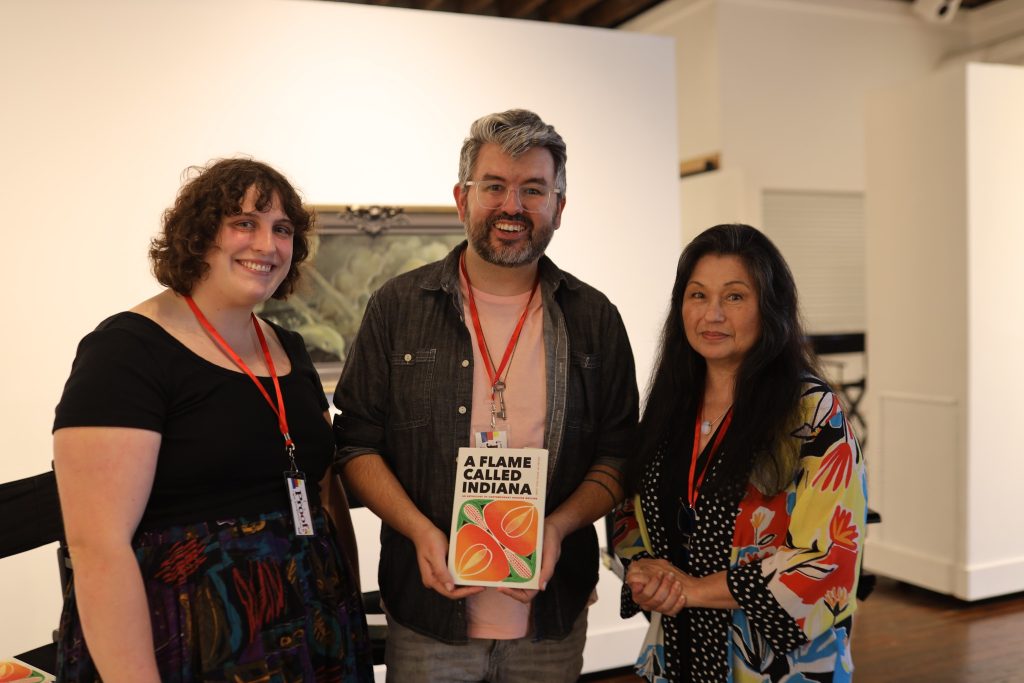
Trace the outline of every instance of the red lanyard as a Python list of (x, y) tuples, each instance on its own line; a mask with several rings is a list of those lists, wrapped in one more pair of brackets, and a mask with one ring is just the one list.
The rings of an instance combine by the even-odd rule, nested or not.
[(529, 298), (509, 341), (497, 370), (494, 369), (493, 364), (480, 322), (472, 287), (465, 264), (465, 252), (463, 252), (460, 262), (461, 272), (467, 283), (468, 298), (470, 311), (479, 349), (491, 384), (491, 398), (494, 399), (494, 392), (518, 342), (523, 327), (528, 315), (530, 304), (537, 291), (540, 279), (539, 271)]
[(694, 441), (688, 480), (687, 501), (690, 508), (695, 508), (701, 485), (710, 467), (714, 454), (718, 449), (731, 422), (732, 413), (730, 407), (716, 435), (708, 457), (698, 478), (696, 475), (697, 463), (699, 455), (699, 447), (701, 418), (698, 414), (695, 426)]
[(251, 319), (262, 349), (275, 388), (277, 401), (276, 406), (267, 391), (244, 361), (238, 355), (223, 338), (203, 314), (190, 296), (183, 297), (199, 322), (219, 346), (240, 369), (248, 375), (271, 407), (278, 419), (279, 428), (284, 438), (288, 456), (291, 461), (292, 470), (297, 470), (294, 454), (295, 448), (294, 442), (289, 433), (284, 402), (277, 374), (267, 342), (255, 315), (250, 313)]

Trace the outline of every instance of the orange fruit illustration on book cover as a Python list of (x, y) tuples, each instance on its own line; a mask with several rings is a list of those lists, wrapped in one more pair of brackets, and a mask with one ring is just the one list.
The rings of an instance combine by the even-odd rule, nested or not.
[(506, 583), (522, 583), (531, 580), (536, 573), (537, 539), (541, 516), (535, 504), (519, 500), (474, 499), (464, 501), (459, 511), (454, 553), (456, 580), (499, 581)]
[(0, 661), (0, 683), (41, 683), (54, 679), (42, 673), (21, 663), (12, 661)]

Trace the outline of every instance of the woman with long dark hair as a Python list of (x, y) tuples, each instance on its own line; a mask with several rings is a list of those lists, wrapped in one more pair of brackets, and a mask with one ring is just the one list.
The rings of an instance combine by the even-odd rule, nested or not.
[(625, 504), (616, 521), (616, 549), (627, 568), (623, 597), (623, 616), (649, 611), (653, 620), (637, 665), (639, 673), (652, 681), (781, 681), (794, 674), (807, 676), (793, 680), (848, 681), (852, 674), (849, 640), (863, 540), (866, 509), (866, 477), (863, 457), (837, 397), (820, 377), (800, 324), (794, 278), (778, 249), (760, 231), (745, 225), (718, 225), (703, 232), (686, 247), (679, 261), (668, 314), (640, 428), (639, 452), (626, 475), (634, 497)]

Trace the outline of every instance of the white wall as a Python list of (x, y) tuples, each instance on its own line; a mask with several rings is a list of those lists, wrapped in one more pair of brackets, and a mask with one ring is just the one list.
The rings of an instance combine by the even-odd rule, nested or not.
[(866, 220), (868, 385), (872, 388), (873, 443), (868, 458), (871, 506), (882, 514), (883, 522), (870, 534), (865, 566), (942, 592), (951, 592), (955, 566), (963, 555), (962, 541), (965, 515), (957, 483), (964, 480), (964, 436), (967, 336), (966, 235), (966, 164), (964, 71), (954, 68), (915, 83), (880, 91), (869, 99), (867, 111), (867, 183)]
[(1024, 269), (1024, 137), (1024, 67), (972, 64), (967, 68), (967, 231), (968, 323), (967, 350), (968, 387), (967, 450), (969, 457), (965, 485), (967, 582), (964, 593), (974, 596), (987, 596), (1024, 590), (1024, 533), (1009, 529), (1007, 515), (1024, 479), (1024, 446), (1019, 437), (1021, 390), (1024, 385), (1024, 291), (1020, 279)]
[[(646, 378), (680, 246), (672, 45), (666, 39), (621, 32), (305, 0), (111, 0), (92, 2), (0, 0), (0, 145), (4, 162), (0, 167), (9, 249), (0, 285), (8, 294), (0, 353), (8, 359), (0, 405), (6, 442), (0, 482), (31, 475), (49, 468), (51, 418), (79, 338), (106, 317), (158, 291), (144, 254), (164, 208), (172, 202), (184, 167), (226, 155), (248, 153), (287, 172), (311, 203), (451, 204), (459, 148), (473, 118), (510, 107), (531, 107), (556, 126), (568, 142), (568, 207), (550, 252), (559, 264), (605, 291), (620, 307), (633, 342), (641, 378)], [(47, 642), (59, 611), (56, 565), (49, 548), (0, 562), (0, 657)]]
[(1024, 538), (1014, 529), (1013, 506), (1021, 478), (1023, 449), (1017, 436), (1024, 365), (1020, 351), (1024, 342), (1024, 297), (1019, 280), (1023, 268), (1024, 172), (1018, 162), (1024, 149), (1020, 120), (1024, 113), (1024, 67), (974, 64), (949, 68), (913, 84), (881, 92), (871, 99), (868, 120), (868, 334), (869, 382), (877, 398), (877, 447), (869, 461), (873, 482), (872, 503), (883, 515), (883, 525), (869, 540), (866, 566), (888, 575), (971, 600), (1024, 590)]
[(764, 189), (781, 190), (860, 192), (864, 190), (864, 102), (869, 91), (909, 81), (931, 72), (945, 55), (964, 49), (968, 37), (966, 19), (950, 25), (929, 24), (918, 18), (907, 4), (883, 0), (670, 0), (625, 25), (628, 30), (676, 38), (680, 160), (715, 151), (721, 152), (722, 169), (743, 174), (742, 199), (704, 227), (738, 218), (761, 226), (761, 196)]
[(685, 244), (705, 229), (718, 224), (736, 222), (754, 224), (754, 220), (743, 210), (746, 188), (745, 176), (739, 169), (728, 168), (717, 171), (702, 173), (680, 179), (681, 233)]
[(905, 4), (882, 0), (835, 1), (826, 3), (791, 0), (719, 0), (723, 159), (744, 169), (760, 188), (841, 191), (862, 191), (864, 187), (864, 98), (872, 90), (914, 79), (931, 71), (945, 53), (960, 41), (963, 32), (958, 26), (938, 27), (919, 21)]
[(721, 151), (721, 129), (719, 47), (719, 37), (717, 27), (717, 3), (713, 0), (667, 0), (624, 25), (626, 30), (675, 38), (678, 124), (678, 154), (681, 161)]

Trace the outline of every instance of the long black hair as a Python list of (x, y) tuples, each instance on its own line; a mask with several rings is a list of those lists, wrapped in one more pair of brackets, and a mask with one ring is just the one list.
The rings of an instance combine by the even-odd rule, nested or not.
[(794, 277), (778, 249), (763, 233), (747, 225), (729, 224), (710, 227), (690, 242), (679, 259), (670, 303), (640, 425), (638, 457), (630, 460), (626, 476), (631, 490), (638, 491), (643, 470), (660, 448), (677, 449), (687, 447), (687, 418), (693, 419), (703, 400), (707, 368), (705, 359), (690, 346), (682, 324), (683, 293), (699, 260), (707, 255), (732, 255), (742, 259), (756, 286), (761, 328), (758, 340), (742, 360), (736, 379), (731, 424), (714, 477), (706, 486), (721, 486), (751, 481), (765, 493), (776, 493), (786, 487), (794, 476), (799, 455), (790, 448), (778, 447), (784, 434), (795, 427), (792, 421), (798, 410), (802, 383), (807, 374), (818, 375), (817, 363), (806, 342), (799, 315)]

